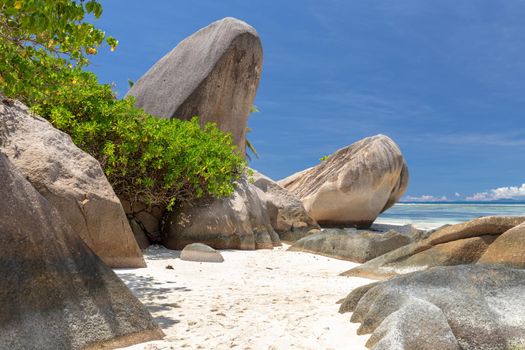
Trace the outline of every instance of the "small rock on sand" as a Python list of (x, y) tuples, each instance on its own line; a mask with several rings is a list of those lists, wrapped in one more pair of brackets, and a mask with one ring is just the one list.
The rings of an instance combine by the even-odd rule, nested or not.
[(203, 262), (223, 262), (224, 259), (220, 252), (217, 251), (209, 246), (205, 244), (199, 243), (191, 243), (193, 244), (186, 245), (182, 251), (180, 256), (181, 260)]

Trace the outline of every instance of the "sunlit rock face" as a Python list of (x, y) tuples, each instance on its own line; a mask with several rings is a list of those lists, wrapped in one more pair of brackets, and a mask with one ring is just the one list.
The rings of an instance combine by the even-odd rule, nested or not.
[(323, 227), (349, 227), (368, 228), (381, 212), (389, 208), (399, 200), (406, 190), (408, 183), (408, 170), (399, 147), (389, 137), (382, 135), (376, 135), (359, 141), (334, 153), (315, 167), (310, 168), (279, 181), (280, 185), (294, 193), (301, 199), (308, 214), (312, 217)]
[[(135, 239), (120, 201), (115, 194), (98, 161), (77, 147), (68, 135), (56, 129), (46, 120), (30, 113), (29, 108), (16, 100), (9, 103), (0, 102), (0, 151), (4, 152), (37, 190), (60, 212), (62, 217), (95, 253), (107, 264), (112, 267), (145, 267), (144, 259)], [(4, 100), (0, 94), (0, 101)]]
[(404, 246), (380, 256), (350, 270), (342, 274), (348, 276), (355, 276), (378, 279), (383, 279), (398, 275), (427, 269), (432, 267), (468, 264), (498, 264), (521, 268), (525, 266), (523, 248), (524, 225), (525, 217), (495, 216), (478, 218), (464, 223), (446, 226), (433, 232), (427, 238)]
[(114, 348), (161, 338), (163, 334), (144, 307), (119, 278), (88, 247), (74, 230), (63, 220), (61, 215), (25, 178), (4, 155), (0, 153), (0, 276), (0, 349), (59, 349)]
[(283, 188), (274, 181), (266, 176), (254, 170), (253, 169), (252, 179), (254, 184), (264, 195), (261, 199), (266, 201), (268, 212), (272, 226), (279, 236), (282, 241), (294, 242), (299, 239), (304, 237), (320, 228), (313, 218), (310, 217), (298, 197), (289, 191)]
[(271, 249), (275, 246), (281, 245), (279, 237), (272, 227), (265, 201), (260, 199), (264, 194), (248, 181), (247, 177), (243, 176), (235, 185), (235, 191), (230, 197), (206, 199), (178, 208), (168, 215), (164, 226), (162, 243), (169, 249), (181, 250), (187, 245), (193, 243), (203, 243), (215, 249), (241, 249), (245, 250), (262, 249)]
[(232, 134), (234, 142), (244, 156), (245, 152), (247, 121), (259, 83), (262, 67), (263, 50), (258, 34), (254, 28), (242, 21), (229, 17), (215, 22), (193, 34), (181, 42), (177, 46), (154, 65), (133, 85), (127, 95), (136, 96), (136, 105), (152, 115), (163, 118), (189, 119), (194, 116), (199, 116), (202, 124), (209, 122), (216, 122), (219, 128)]

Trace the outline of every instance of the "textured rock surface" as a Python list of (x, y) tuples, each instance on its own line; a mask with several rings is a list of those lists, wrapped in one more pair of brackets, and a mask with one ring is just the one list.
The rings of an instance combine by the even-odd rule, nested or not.
[(136, 238), (138, 232), (140, 236), (146, 235), (148, 241), (155, 244), (159, 243), (161, 240), (161, 227), (165, 212), (165, 208), (158, 206), (148, 206), (139, 200), (131, 204), (129, 201), (122, 199), (121, 201), (125, 212), (127, 216)]
[(520, 224), (520, 225), (508, 230), (502, 234), (491, 244), (483, 255), (478, 261), (478, 263), (487, 264), (500, 264), (520, 268), (525, 268), (525, 224)]
[(40, 193), (52, 204), (92, 250), (107, 264), (112, 267), (144, 267), (145, 263), (134, 237), (121, 204), (107, 180), (98, 162), (93, 158), (75, 146), (68, 135), (57, 130), (46, 120), (30, 114), (27, 107), (18, 102), (11, 104), (0, 103), (0, 134), (3, 139), (0, 148)]
[(260, 198), (263, 194), (244, 177), (237, 184), (234, 194), (228, 198), (214, 199), (176, 210), (167, 217), (163, 233), (163, 244), (170, 249), (182, 250), (189, 243), (204, 243), (216, 249), (271, 249), (275, 246), (280, 245), (280, 241), (276, 232), (272, 228), (265, 203)]
[(195, 33), (181, 42), (170, 52), (162, 58), (152, 67), (133, 85), (128, 94), (136, 97), (138, 107), (153, 115), (164, 118), (173, 118), (188, 119), (194, 116), (199, 116), (202, 123), (214, 122), (223, 130), (231, 133), (242, 154), (245, 154), (245, 146), (247, 121), (259, 82), (262, 66), (262, 46), (256, 30), (244, 22), (233, 18), (225, 18), (211, 24)]
[(221, 253), (210, 247), (204, 244), (200, 243), (193, 243), (186, 246), (181, 252), (180, 260), (203, 262), (223, 262), (224, 259)]
[(305, 237), (295, 242), (288, 250), (293, 251), (303, 251), (346, 260), (362, 263), (415, 241), (422, 237), (423, 232), (416, 229), (410, 225), (393, 227), (386, 231), (378, 231), (347, 229), (327, 229)]
[(267, 202), (269, 216), (273, 228), (278, 233), (281, 240), (293, 242), (309, 234), (310, 231), (320, 229), (319, 225), (307, 213), (301, 201), (293, 194), (280, 186), (274, 181), (260, 173), (254, 170), (252, 175), (255, 186), (265, 193)]
[(414, 298), (411, 303), (406, 305), (389, 315), (376, 329), (368, 341), (366, 346), (375, 350), (445, 350), (460, 350), (459, 345), (442, 311), (434, 305), (428, 302)]
[[(397, 275), (425, 269), (436, 266), (445, 266), (476, 263), (491, 246), (498, 236), (525, 221), (525, 217), (490, 216), (476, 219), (464, 223), (447, 226), (434, 232), (427, 238), (420, 241), (403, 246), (395, 250), (380, 256), (346, 272), (342, 275), (364, 277), (378, 279), (388, 278)], [(507, 262), (512, 266), (512, 261)]]
[[(373, 333), (368, 345), (373, 349), (457, 349), (452, 334), (461, 350), (487, 350), (522, 349), (525, 345), (525, 271), (501, 266), (473, 265), (461, 265), (450, 267), (439, 267), (398, 277), (383, 282), (372, 284), (364, 294), (362, 289), (357, 292), (357, 298), (350, 294), (347, 298), (349, 305), (344, 301), (340, 308), (353, 313), (351, 321), (361, 323), (358, 334)], [(430, 347), (433, 342), (436, 347)]]
[(406, 190), (408, 183), (408, 170), (401, 152), (396, 144), (389, 137), (382, 135), (376, 135), (359, 141), (334, 153), (327, 159), (316, 166), (279, 181), (280, 185), (294, 193), (301, 199), (308, 214), (312, 217), (323, 227), (351, 227), (368, 228), (381, 212), (389, 208), (399, 200)]
[(162, 334), (146, 310), (121, 281), (84, 243), (68, 224), (64, 222), (56, 209), (49, 204), (4, 156), (0, 153), (0, 221), (1, 225), (0, 246), (1, 255), (0, 272), (1, 276), (0, 283), (0, 349), (81, 349), (106, 346), (110, 348), (161, 338)]

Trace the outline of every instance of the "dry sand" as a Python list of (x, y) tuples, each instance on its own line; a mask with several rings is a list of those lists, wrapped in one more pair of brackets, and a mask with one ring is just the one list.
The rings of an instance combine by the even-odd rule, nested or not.
[(148, 269), (118, 269), (117, 273), (147, 307), (166, 334), (165, 340), (136, 345), (126, 348), (135, 350), (202, 349), (348, 349), (357, 350), (366, 349), (364, 345), (369, 336), (356, 336), (357, 325), (349, 322), (350, 314), (339, 315), (336, 301), (345, 296), (354, 288), (372, 282), (367, 279), (337, 276), (341, 273), (359, 264), (300, 252), (286, 252), (287, 245), (271, 250), (243, 251), (221, 251), (225, 259), (224, 263), (202, 263), (179, 260), (180, 252), (154, 246), (144, 251)]

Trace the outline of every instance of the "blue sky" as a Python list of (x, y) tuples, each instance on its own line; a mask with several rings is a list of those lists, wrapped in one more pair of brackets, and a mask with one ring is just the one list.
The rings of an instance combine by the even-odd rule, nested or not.
[(264, 50), (263, 74), (255, 103), (261, 110), (249, 120), (252, 131), (249, 137), (261, 156), (250, 165), (273, 178), (278, 179), (318, 163), (319, 158), (364, 137), (382, 133), (391, 137), (400, 145), (412, 175), (406, 196), (430, 199), (445, 196), (449, 199), (470, 197), (484, 199), (525, 196), (525, 130), (523, 114), (525, 109), (525, 1), (445, 0), (438, 1), (398, 0), (253, 1), (249, 0), (167, 1), (103, 0), (104, 14), (96, 24), (121, 42), (117, 51), (102, 50), (92, 61), (91, 69), (106, 83), (114, 82), (121, 97), (127, 90), (127, 79), (136, 80), (152, 65), (179, 42), (200, 28), (227, 15), (242, 19), (256, 28), (260, 35)]

